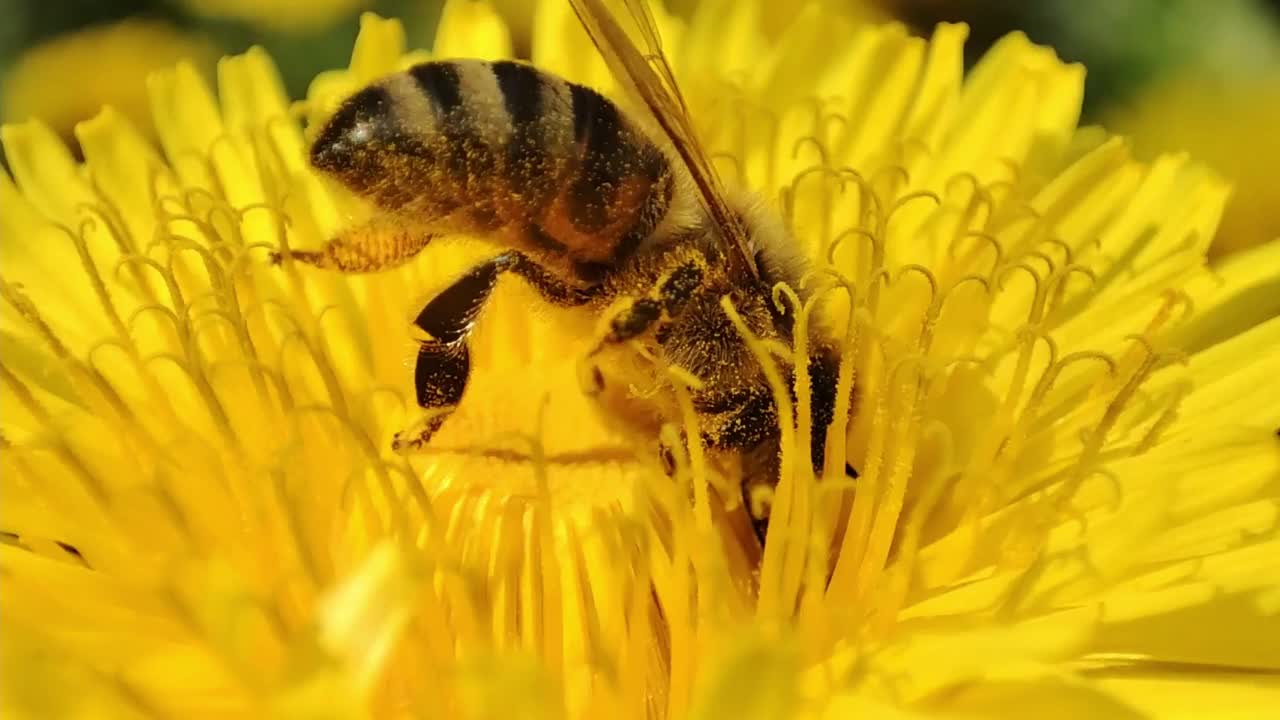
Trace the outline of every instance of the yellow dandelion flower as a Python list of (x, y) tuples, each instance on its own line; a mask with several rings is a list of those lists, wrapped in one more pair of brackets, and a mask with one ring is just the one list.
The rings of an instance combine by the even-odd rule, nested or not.
[[(1122, 141), (1077, 126), (1083, 72), (1015, 34), (998, 44), (967, 78), (962, 73), (963, 27), (943, 26), (926, 42), (895, 26), (856, 26), (811, 5), (774, 37), (759, 30), (766, 3), (713, 0), (682, 23), (661, 16), (673, 61), (721, 173), (770, 199), (821, 272), (812, 279), (829, 305), (802, 313), (842, 337), (843, 378), (859, 389), (852, 421), (828, 435), (828, 449), (861, 471), (853, 484), (838, 470), (816, 479), (797, 453), (813, 428), (784, 424), (783, 470), (763, 555), (693, 448), (669, 479), (649, 446), (617, 431), (578, 383), (576, 358), (587, 345), (567, 310), (541, 309), (528, 288), (506, 279), (476, 325), (472, 384), (425, 454), (392, 454), (391, 435), (413, 423), (410, 320), (423, 300), (492, 248), (475, 239), (434, 245), (411, 265), (382, 275), (349, 277), (266, 262), (272, 249), (317, 247), (346, 221), (351, 208), (308, 170), (300, 114), (313, 124), (358, 86), (429, 55), (406, 52), (399, 24), (366, 16), (348, 69), (321, 75), (296, 113), (263, 51), (222, 60), (215, 93), (188, 64), (154, 75), (147, 85), (159, 146), (110, 107), (76, 128), (83, 164), (39, 121), (3, 128), (11, 174), (0, 174), (0, 342), (3, 709), (7, 717), (1022, 717), (1261, 717), (1280, 704), (1280, 401), (1280, 320), (1255, 309), (1280, 276), (1280, 243), (1260, 245), (1208, 270), (1204, 260), (1228, 191), (1217, 176), (1179, 155), (1136, 163)], [(609, 85), (566, 4), (546, 1), (535, 9), (533, 61), (564, 76)], [(455, 54), (500, 57), (510, 39), (493, 13), (453, 12), (438, 30)], [(775, 349), (757, 347), (747, 362), (770, 362)], [(802, 374), (795, 416), (808, 417)]]

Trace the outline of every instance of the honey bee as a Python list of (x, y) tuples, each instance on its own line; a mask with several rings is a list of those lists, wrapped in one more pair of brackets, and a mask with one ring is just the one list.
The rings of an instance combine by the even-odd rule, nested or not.
[[(601, 0), (571, 0), (580, 21), (637, 107), (630, 113), (594, 90), (515, 61), (433, 60), (380, 80), (349, 97), (320, 129), (310, 149), (311, 165), (377, 207), (373, 230), (358, 228), (339, 235), (317, 251), (291, 253), (297, 261), (347, 272), (375, 272), (407, 261), (442, 233), (464, 233), (492, 238), (507, 250), (468, 271), (424, 306), (414, 322), (431, 338), (420, 346), (415, 371), (417, 401), (432, 417), (415, 436), (396, 438), (401, 447), (424, 445), (461, 398), (471, 370), (466, 338), (501, 274), (513, 272), (554, 305), (578, 308), (594, 316), (614, 310), (600, 341), (601, 349), (641, 348), (703, 381), (692, 397), (707, 448), (739, 458), (744, 490), (777, 482), (780, 437), (778, 411), (765, 375), (720, 303), (727, 296), (750, 331), (761, 338), (791, 343), (795, 317), (773, 301), (773, 287), (781, 282), (798, 289), (805, 266), (779, 217), (747, 193), (726, 193), (698, 142), (645, 0), (625, 0), (625, 11), (614, 15)], [(823, 467), (825, 432), (835, 413), (838, 355), (817, 330), (810, 342), (813, 436), (810, 458), (817, 471)], [(618, 20), (628, 15), (645, 48), (643, 53)], [(600, 391), (607, 380), (597, 369), (591, 379)], [(784, 367), (789, 382), (795, 368)]]

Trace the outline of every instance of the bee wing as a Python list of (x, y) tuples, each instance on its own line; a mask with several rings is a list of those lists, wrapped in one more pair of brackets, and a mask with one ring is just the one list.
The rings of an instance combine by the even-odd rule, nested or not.
[[(616, 13), (608, 7), (606, 0), (569, 0), (576, 14), (618, 81), (649, 113), (653, 121), (661, 128), (681, 159), (698, 192), (701, 204), (726, 241), (730, 262), (758, 277), (753, 255), (749, 249), (745, 229), (725, 201), (723, 187), (698, 140), (673, 72), (663, 51), (660, 34), (646, 0), (614, 0), (621, 3), (626, 13)], [(645, 46), (643, 54), (617, 19), (623, 14), (635, 25), (634, 31)]]

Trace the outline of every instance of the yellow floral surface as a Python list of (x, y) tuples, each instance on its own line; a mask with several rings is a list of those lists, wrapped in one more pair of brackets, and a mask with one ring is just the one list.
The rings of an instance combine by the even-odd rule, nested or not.
[[(681, 23), (660, 15), (670, 55), (725, 181), (755, 188), (779, 211), (814, 264), (820, 305), (800, 309), (844, 340), (842, 379), (859, 393), (852, 422), (829, 435), (830, 471), (817, 478), (804, 461), (813, 428), (785, 426), (782, 476), (763, 554), (743, 529), (732, 486), (706, 468), (697, 445), (677, 454), (675, 478), (661, 472), (654, 443), (622, 434), (578, 387), (576, 357), (587, 342), (568, 311), (542, 307), (518, 280), (506, 280), (476, 326), (474, 376), (460, 407), (422, 455), (392, 455), (390, 436), (414, 422), (410, 320), (425, 299), (493, 247), (469, 237), (435, 244), (409, 267), (376, 276), (344, 276), (266, 261), (272, 249), (319, 247), (353, 211), (305, 166), (306, 133), (350, 91), (430, 55), (406, 50), (400, 24), (366, 15), (349, 67), (318, 76), (304, 102), (290, 103), (265, 52), (223, 59), (211, 88), (187, 64), (152, 75), (146, 87), (159, 144), (111, 107), (76, 127), (83, 163), (39, 120), (2, 129), (10, 173), (0, 175), (0, 492), (1, 707), (6, 717), (94, 717), (1259, 718), (1280, 705), (1280, 318), (1257, 311), (1259, 293), (1280, 278), (1280, 243), (1262, 244), (1210, 269), (1205, 260), (1229, 188), (1216, 175), (1181, 155), (1136, 163), (1122, 140), (1078, 126), (1083, 72), (1015, 34), (963, 76), (964, 27), (942, 25), (929, 41), (806, 5), (781, 30), (761, 31), (765, 1), (714, 0)], [(566, 4), (547, 0), (534, 11), (533, 63), (610, 92), (613, 85)], [(507, 56), (512, 35), (488, 5), (450, 3), (435, 47), (450, 56)], [(844, 458), (861, 471), (855, 484), (843, 479)], [(806, 418), (803, 375), (795, 401)]]

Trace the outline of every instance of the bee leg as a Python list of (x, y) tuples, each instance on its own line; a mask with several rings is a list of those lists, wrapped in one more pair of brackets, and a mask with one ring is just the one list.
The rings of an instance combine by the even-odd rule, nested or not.
[(648, 332), (661, 320), (674, 318), (680, 314), (689, 300), (702, 284), (704, 276), (702, 265), (693, 262), (687, 262), (677, 266), (664, 276), (645, 297), (633, 300), (631, 304), (612, 319), (609, 330), (602, 343), (609, 344), (624, 342)]
[(700, 287), (704, 277), (702, 265), (692, 262), (678, 264), (661, 278), (644, 297), (634, 299), (610, 320), (609, 329), (592, 350), (584, 357), (580, 367), (582, 386), (585, 392), (594, 395), (604, 391), (605, 383), (604, 376), (595, 362), (595, 356), (608, 346), (625, 342), (650, 332), (663, 320), (669, 320), (680, 314), (689, 300)]
[[(411, 231), (402, 227), (388, 226), (386, 221), (374, 221), (348, 228), (329, 241), (318, 251), (290, 250), (287, 255), (296, 261), (319, 268), (335, 270), (346, 273), (369, 273), (391, 269), (410, 261), (437, 236), (428, 233)], [(286, 255), (274, 250), (270, 255), (272, 264), (281, 264)]]
[(586, 303), (600, 290), (599, 286), (580, 287), (567, 284), (522, 253), (510, 251), (494, 259), (499, 265), (501, 270), (515, 273), (531, 285), (546, 300), (556, 305), (572, 307)]
[(475, 266), (430, 300), (417, 315), (413, 323), (428, 335), (429, 339), (421, 343), (415, 366), (415, 388), (418, 405), (428, 411), (426, 417), (411, 429), (398, 434), (393, 441), (393, 450), (400, 452), (421, 449), (446, 420), (461, 399), (470, 373), (469, 335), (477, 317), (503, 272), (513, 272), (525, 279), (550, 300), (562, 304), (580, 304), (590, 297), (590, 291), (570, 287), (560, 282), (525, 256), (517, 252), (507, 252)]
[(429, 339), (421, 343), (416, 361), (414, 377), (417, 404), (429, 412), (426, 418), (408, 431), (398, 433), (393, 440), (392, 449), (398, 453), (421, 449), (441, 426), (460, 400), (470, 375), (470, 355), (467, 341), (472, 325), (507, 265), (507, 258), (499, 256), (471, 269), (430, 300), (417, 315), (413, 323), (428, 335)]

